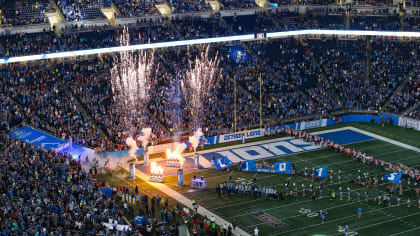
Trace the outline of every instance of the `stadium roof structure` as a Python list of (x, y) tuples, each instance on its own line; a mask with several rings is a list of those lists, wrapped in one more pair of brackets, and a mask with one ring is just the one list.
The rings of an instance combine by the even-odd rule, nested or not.
[(11, 63), (31, 61), (50, 59), (57, 59), (71, 57), (83, 56), (99, 54), (113, 53), (117, 52), (139, 50), (170, 47), (187, 46), (202, 44), (221, 43), (221, 42), (242, 41), (269, 38), (276, 38), (305, 35), (324, 35), (357, 36), (397, 37), (403, 37), (420, 38), (420, 32), (388, 31), (371, 31), (349, 30), (328, 30), (310, 29), (308, 30), (286, 31), (278, 32), (250, 34), (233, 36), (228, 36), (208, 38), (165, 42), (154, 43), (122, 46), (103, 48), (71, 51), (54, 53), (42, 54), (4, 58), (0, 59), (0, 64), (4, 64)]

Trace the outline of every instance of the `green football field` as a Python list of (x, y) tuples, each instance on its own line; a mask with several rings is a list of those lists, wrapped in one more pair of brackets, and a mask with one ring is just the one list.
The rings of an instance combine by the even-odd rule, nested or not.
[[(372, 198), (380, 193), (386, 194), (386, 188), (390, 183), (383, 184), (379, 180), (379, 188), (368, 188), (358, 184), (350, 183), (352, 175), (357, 176), (358, 170), (362, 173), (368, 172), (370, 176), (378, 175), (379, 177), (388, 172), (380, 167), (370, 166), (340, 153), (331, 150), (324, 149), (274, 158), (266, 161), (271, 162), (291, 160), (298, 170), (306, 168), (327, 166), (336, 173), (341, 169), (342, 175), (342, 184), (338, 183), (337, 173), (333, 175), (333, 183), (330, 183), (329, 177), (324, 183), (323, 197), (319, 196), (318, 190), (316, 200), (312, 200), (308, 191), (311, 179), (306, 179), (302, 176), (291, 176), (287, 175), (258, 173), (256, 185), (271, 186), (284, 192), (284, 183), (288, 177), (291, 184), (295, 182), (301, 191), (301, 184), (305, 185), (307, 192), (305, 197), (300, 194), (291, 200), (284, 194), (284, 200), (268, 200), (256, 197), (235, 195), (229, 196), (225, 194), (218, 196), (215, 189), (217, 185), (228, 180), (229, 171), (206, 170), (184, 175), (185, 187), (176, 186), (177, 176), (165, 177), (165, 184), (191, 199), (195, 200), (202, 206), (231, 222), (235, 220), (241, 228), (253, 235), (254, 229), (258, 227), (260, 235), (345, 235), (339, 230), (348, 225), (350, 230), (350, 235), (420, 235), (420, 210), (413, 182), (411, 182), (411, 189), (407, 191), (407, 178), (402, 179), (404, 190), (400, 206), (397, 206), (397, 195), (392, 195), (391, 206), (375, 203)], [(400, 162), (406, 165), (420, 168), (420, 153), (380, 140), (373, 140), (346, 145), (381, 159), (396, 164)], [(258, 210), (285, 223), (279, 227), (274, 227), (257, 218), (248, 212), (253, 210)], [(207, 180), (208, 186), (207, 190), (196, 190), (188, 187), (193, 175), (203, 175)], [(238, 166), (234, 166), (232, 177), (237, 183), (251, 180), (255, 173), (244, 173), (238, 171)], [(328, 213), (323, 224), (319, 215), (319, 209), (327, 209)], [(420, 132), (410, 131), (410, 136), (420, 140)], [(316, 178), (313, 184), (316, 191), (322, 180)], [(329, 194), (334, 190), (337, 195), (336, 200), (330, 200)], [(351, 201), (347, 200), (347, 187), (351, 188)], [(357, 210), (360, 206), (363, 210), (361, 218), (357, 218)], [(341, 185), (343, 192), (343, 201), (338, 194), (338, 190)], [(369, 191), (370, 199), (366, 202), (365, 191)], [(361, 196), (360, 201), (357, 200), (356, 193), (359, 189)], [(407, 203), (407, 198), (411, 198), (411, 208)], [(405, 132), (401, 132), (397, 135), (403, 136)]]

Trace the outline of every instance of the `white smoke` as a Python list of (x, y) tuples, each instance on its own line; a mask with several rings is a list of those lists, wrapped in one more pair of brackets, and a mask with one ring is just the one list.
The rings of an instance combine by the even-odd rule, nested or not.
[(136, 142), (132, 137), (128, 137), (126, 140), (126, 144), (130, 147), (129, 151), (129, 155), (130, 157), (134, 157), (136, 156), (135, 154), (138, 149), (137, 143)]
[(180, 166), (181, 170), (185, 161), (185, 159), (182, 155), (182, 154), (187, 147), (188, 146), (184, 143), (176, 143), (175, 147), (175, 151), (180, 154), (179, 157)]
[(99, 156), (98, 157), (96, 160), (97, 162), (97, 166), (100, 173), (105, 173), (107, 169), (110, 170), (116, 170), (120, 168), (124, 165), (128, 164), (128, 161), (133, 159), (133, 157), (129, 155), (122, 157), (114, 155), (107, 155), (106, 157), (97, 155)]
[(204, 135), (200, 127), (199, 129), (198, 127), (197, 131), (194, 132), (194, 135), (189, 137), (189, 141), (192, 145), (194, 149), (194, 153), (196, 151), (196, 147), (197, 148), (201, 137)]
[(83, 167), (88, 170), (91, 166), (92, 163), (96, 163), (97, 168), (100, 173), (105, 173), (107, 169), (110, 170), (116, 170), (120, 168), (122, 166), (128, 164), (128, 161), (134, 159), (132, 158), (136, 158), (136, 153), (138, 149), (137, 142), (131, 137), (126, 138), (126, 143), (130, 148), (128, 152), (128, 155), (122, 156), (109, 154), (105, 156), (101, 156), (96, 154), (97, 153), (89, 153), (89, 162), (83, 162)]
[(150, 128), (143, 128), (141, 131), (141, 133), (144, 135), (139, 136), (139, 140), (141, 141), (143, 147), (146, 147), (148, 143), (148, 141), (151, 135), (152, 131), (152, 129)]

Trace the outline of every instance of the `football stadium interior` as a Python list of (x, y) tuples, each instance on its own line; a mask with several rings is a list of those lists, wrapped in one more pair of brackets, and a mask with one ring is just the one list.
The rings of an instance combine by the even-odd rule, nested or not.
[(418, 236), (420, 230), (420, 0), (0, 0), (0, 220), (1, 235), (215, 235), (229, 236), (314, 235), (389, 235)]

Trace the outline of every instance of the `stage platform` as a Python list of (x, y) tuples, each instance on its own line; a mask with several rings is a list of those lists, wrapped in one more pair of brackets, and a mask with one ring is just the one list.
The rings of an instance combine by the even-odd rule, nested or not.
[[(150, 163), (154, 161), (160, 166), (164, 169), (163, 172), (164, 177), (172, 176), (177, 175), (177, 172), (179, 168), (175, 167), (167, 167), (167, 160), (160, 159), (156, 161), (152, 159), (151, 158)], [(185, 161), (183, 166), (183, 170), (184, 174), (206, 169), (209, 169), (201, 167), (200, 169), (195, 169), (194, 166), (194, 161), (193, 156), (189, 156), (191, 157), (184, 157)], [(142, 172), (147, 175), (150, 175), (150, 164), (149, 166), (145, 166), (142, 164), (136, 164), (135, 167), (137, 170)]]

